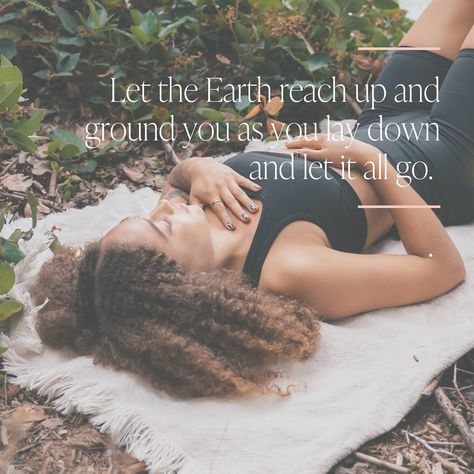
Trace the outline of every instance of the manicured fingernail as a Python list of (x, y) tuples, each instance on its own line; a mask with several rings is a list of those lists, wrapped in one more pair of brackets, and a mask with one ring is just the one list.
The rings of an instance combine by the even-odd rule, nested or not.
[(228, 222), (226, 225), (229, 230), (234, 230), (235, 228), (235, 224), (231, 222)]
[(245, 220), (248, 220), (249, 219), (249, 215), (245, 213), (242, 213), (241, 217)]
[(257, 206), (253, 203), (250, 203), (252, 204), (248, 204), (250, 205), (248, 206), (250, 210), (254, 211), (257, 210)]
[(261, 186), (257, 184), (254, 185), (254, 186), (256, 190), (261, 190)]

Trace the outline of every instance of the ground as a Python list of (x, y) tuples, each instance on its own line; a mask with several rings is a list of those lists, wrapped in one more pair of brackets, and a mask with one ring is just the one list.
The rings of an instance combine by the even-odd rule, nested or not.
[[(9, 377), (0, 391), (0, 472), (29, 474), (88, 473), (138, 474), (147, 472), (145, 465), (127, 454), (112, 441), (109, 436), (100, 433), (79, 414), (63, 415), (54, 411), (45, 401), (34, 394), (20, 389)], [(474, 455), (469, 452), (459, 431), (448, 420), (431, 394), (423, 396), (415, 408), (391, 431), (365, 445), (334, 468), (332, 474), (358, 474), (394, 472), (357, 459), (362, 453), (393, 464), (395, 468), (402, 466), (414, 472), (430, 474), (454, 473), (459, 474), (471, 472), (467, 466), (474, 466)], [(474, 352), (465, 356), (445, 372), (438, 385), (442, 388), (466, 422), (474, 426)], [(436, 455), (412, 436), (424, 440), (433, 449), (442, 450)], [(396, 381), (394, 381), (394, 396), (396, 396)], [(455, 382), (462, 397), (457, 394)]]

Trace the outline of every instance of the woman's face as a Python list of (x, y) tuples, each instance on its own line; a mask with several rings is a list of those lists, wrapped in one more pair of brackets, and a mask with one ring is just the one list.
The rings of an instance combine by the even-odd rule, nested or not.
[(165, 252), (168, 256), (187, 268), (193, 270), (207, 270), (213, 267), (214, 261), (214, 250), (208, 222), (204, 212), (199, 206), (176, 203), (171, 203), (166, 200), (160, 200), (157, 206), (145, 217), (130, 217), (125, 219), (106, 234), (102, 240), (103, 243), (117, 243), (149, 245)]

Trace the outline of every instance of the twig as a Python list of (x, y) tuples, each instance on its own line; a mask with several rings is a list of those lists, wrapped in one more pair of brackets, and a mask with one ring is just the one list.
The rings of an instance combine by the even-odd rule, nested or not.
[(442, 373), (437, 376), (426, 386), (421, 395), (427, 397), (431, 396), (434, 391), (438, 385), (439, 382), (443, 374), (444, 373)]
[(436, 453), (434, 454), (433, 455), (433, 459), (441, 464), (446, 470), (452, 474), (464, 474), (463, 470), (460, 468), (455, 464), (445, 459), (438, 454)]
[(438, 387), (434, 392), (436, 400), (441, 409), (451, 423), (453, 423), (463, 437), (470, 452), (474, 454), (474, 433), (469, 426), (462, 416), (458, 413), (453, 405), (441, 387)]
[(361, 461), (369, 463), (389, 470), (395, 472), (405, 474), (412, 472), (411, 469), (391, 463), (377, 458), (372, 456), (370, 456), (360, 452), (356, 452), (352, 455)]
[(0, 174), (0, 179), (2, 179), (7, 176), (7, 171), (17, 162), (19, 158), (18, 155), (14, 157), (13, 157), (12, 161), (7, 165), (3, 168)]
[(462, 393), (459, 388), (457, 380), (457, 361), (454, 365), (453, 376), (453, 384), (457, 394), (460, 400), (464, 406), (467, 411), (469, 411), (469, 407)]
[(346, 91), (346, 98), (348, 103), (356, 114), (358, 116), (360, 116), (362, 112), (362, 110), (361, 106), (357, 103), (355, 99), (353, 99)]
[(406, 430), (403, 430), (408, 436), (414, 439), (421, 444), (429, 451), (434, 454), (444, 453), (456, 459), (459, 463), (465, 467), (469, 467), (468, 463), (461, 458), (456, 455), (455, 454), (444, 449), (438, 449), (431, 446), (427, 441), (420, 437), (411, 433)]
[[(362, 112), (362, 108), (361, 107), (354, 98), (351, 97), (346, 91), (345, 95), (347, 103), (350, 105), (356, 115), (356, 116), (360, 116)], [(339, 94), (341, 95), (343, 94), (339, 92), (339, 90), (338, 89)]]
[(170, 144), (166, 140), (162, 140), (162, 144), (163, 148), (165, 151), (171, 158), (174, 164), (177, 164), (181, 162), (181, 161), (178, 157)]
[(56, 191), (58, 174), (58, 170), (56, 169), (52, 169), (49, 185), (48, 192), (48, 196), (55, 197)]
[(457, 442), (439, 441), (435, 441), (427, 440), (427, 443), (433, 446), (440, 446), (457, 447), (461, 447), (465, 446), (465, 443), (463, 442)]
[(20, 200), (24, 200), (26, 197), (26, 195), (23, 195), (11, 192), (4, 191), (0, 190), (0, 196), (3, 196), (12, 199)]
[(304, 34), (300, 32), (297, 32), (296, 35), (299, 39), (303, 41), (308, 52), (311, 55), (315, 54), (315, 50), (314, 49), (308, 41)]
[(36, 442), (31, 444), (30, 444), (20, 449), (16, 452), (16, 455), (20, 455), (40, 445), (42, 443), (38, 442)]

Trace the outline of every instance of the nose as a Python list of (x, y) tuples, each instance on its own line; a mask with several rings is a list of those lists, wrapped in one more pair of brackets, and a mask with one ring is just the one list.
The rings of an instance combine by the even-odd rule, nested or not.
[(155, 208), (150, 212), (149, 216), (150, 218), (159, 217), (166, 215), (169, 215), (174, 213), (174, 211), (173, 207), (169, 201), (165, 199), (161, 199)]

